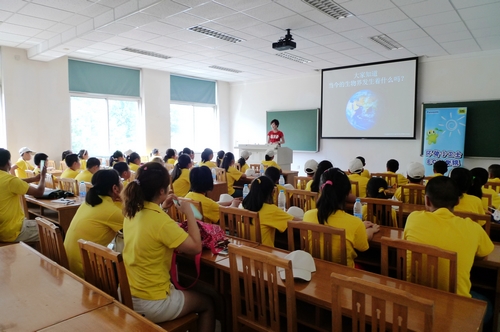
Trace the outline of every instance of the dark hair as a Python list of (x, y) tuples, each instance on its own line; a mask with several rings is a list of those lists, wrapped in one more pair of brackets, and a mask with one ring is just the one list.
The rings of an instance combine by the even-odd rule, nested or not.
[(482, 190), (482, 186), (485, 185), (488, 180), (488, 172), (485, 168), (477, 167), (470, 170), (470, 173), (472, 177), (472, 185), (467, 192), (468, 194), (473, 195), (477, 197), (482, 198), (483, 194)]
[(232, 161), (236, 160), (232, 152), (227, 152), (227, 154), (226, 152), (222, 161), (222, 163), (220, 167), (225, 169), (226, 171), (226, 173), (231, 165)]
[(273, 204), (273, 192), (275, 185), (269, 177), (265, 176), (260, 176), (252, 181), (248, 195), (244, 198), (242, 203), (244, 208), (251, 211), (256, 212), (260, 211), (264, 203)]
[(182, 150), (182, 154), (185, 154), (190, 155), (192, 152), (193, 151), (189, 148), (186, 147)]
[(225, 152), (222, 150), (221, 150), (217, 152), (217, 157), (216, 161), (217, 167), (221, 167), (223, 156), (224, 158)]
[(449, 176), (452, 180), (453, 179), (458, 186), (459, 189), (462, 194), (467, 192), (470, 188), (472, 185), (472, 176), (469, 170), (465, 168), (459, 167), (457, 167), (452, 170)]
[(338, 168), (331, 168), (322, 173), (321, 182), (322, 189), (316, 205), (318, 210), (317, 214), (318, 222), (321, 224), (326, 224), (329, 216), (339, 210), (343, 210), (345, 200), (351, 190), (350, 180), (344, 172)]
[(67, 156), (73, 153), (71, 150), (66, 150), (62, 152), (62, 155), (61, 160), (64, 161), (66, 157)]
[(110, 192), (112, 191), (114, 185), (120, 187), (120, 179), (119, 175), (117, 171), (113, 169), (114, 170), (100, 170), (95, 173), (92, 177), (91, 182), (93, 186), (88, 191), (85, 197), (85, 202), (93, 207), (102, 203), (104, 201), (98, 196), (110, 196)]
[(140, 162), (140, 155), (136, 152), (132, 152), (131, 154), (127, 156), (127, 162), (129, 165), (132, 161), (133, 164), (135, 160), (138, 159), (139, 159)]
[(166, 153), (164, 157), (164, 161), (167, 162), (167, 160), (172, 158), (174, 157), (176, 153), (174, 149), (173, 149), (170, 148), (166, 150)]
[(443, 175), (448, 171), (448, 166), (446, 162), (447, 161), (439, 160), (433, 164), (433, 169), (434, 173), (439, 173)]
[(362, 163), (363, 166), (367, 165), (366, 164), (365, 158), (361, 156), (357, 156), (356, 159), (359, 159)]
[(274, 119), (269, 123), (272, 124), (274, 123), (278, 128), (279, 126), (279, 120), (275, 119)]
[(275, 167), (271, 166), (269, 166), (265, 171), (264, 175), (270, 178), (275, 184), (278, 183), (281, 174), (279, 169)]
[(118, 162), (118, 159), (124, 157), (123, 153), (121, 151), (117, 150), (110, 156), (109, 165), (110, 166), (112, 167), (114, 164), (114, 163)]
[(388, 188), (388, 184), (384, 178), (376, 177), (371, 177), (368, 182), (367, 184), (366, 191), (367, 197), (376, 198), (387, 199), (386, 195), (384, 191), (380, 191), (381, 188), (385, 189), (384, 190)]
[(87, 161), (86, 169), (91, 169), (93, 167), (97, 166), (99, 167), (101, 163), (99, 159), (94, 157), (90, 157)]
[(428, 197), (434, 208), (438, 209), (441, 208), (447, 208), (452, 210), (454, 206), (458, 204), (459, 199), (461, 195), (461, 192), (457, 183), (451, 178), (443, 176), (437, 176), (429, 180), (426, 186), (425, 191), (425, 195)]
[(209, 167), (205, 166), (195, 167), (191, 170), (189, 175), (191, 186), (191, 191), (198, 193), (205, 193), (209, 191), (213, 190), (213, 180), (211, 171)]
[(136, 215), (136, 213), (142, 210), (146, 201), (150, 202), (159, 195), (161, 189), (167, 191), (170, 183), (170, 177), (166, 168), (161, 164), (154, 162), (148, 162), (140, 167), (137, 171), (135, 180), (129, 183), (122, 192), (123, 210), (125, 217), (132, 218)]
[(113, 165), (113, 169), (117, 171), (121, 177), (124, 172), (129, 171), (129, 167), (127, 163), (125, 162), (118, 162)]
[(66, 156), (65, 161), (66, 165), (69, 167), (71, 167), (75, 162), (79, 162), (79, 159), (77, 154), (70, 154)]
[(153, 148), (150, 154), (150, 156), (155, 156), (158, 152), (159, 154), (159, 150), (157, 148)]
[(314, 175), (312, 184), (311, 185), (311, 191), (320, 193), (319, 192), (320, 183), (321, 177), (324, 171), (328, 169), (333, 167), (333, 165), (330, 161), (326, 160), (324, 160), (319, 163), (316, 171)]
[(391, 159), (387, 161), (386, 166), (387, 170), (393, 172), (397, 172), (399, 168), (399, 163), (398, 161), (394, 159)]
[(240, 166), (240, 168), (244, 166), (246, 163), (246, 162), (245, 158), (241, 157), (240, 157), (237, 162)]
[(78, 156), (80, 159), (83, 159), (84, 155), (88, 153), (87, 150), (83, 149), (79, 151)]
[(213, 150), (206, 148), (201, 154), (201, 161), (204, 162), (210, 161), (213, 157)]
[(49, 156), (44, 153), (36, 153), (34, 157), (34, 163), (36, 166), (40, 166), (40, 161), (43, 160), (47, 161), (48, 157)]
[(269, 161), (273, 160), (274, 156), (273, 157), (269, 156), (266, 154), (265, 157), (265, 161)]
[(176, 165), (175, 165), (171, 175), (172, 175), (172, 183), (176, 181), (180, 176), (182, 172), (182, 169), (187, 169), (189, 165), (192, 161), (189, 155), (185, 154), (181, 154), (178, 158), (178, 161)]
[(500, 164), (493, 164), (488, 167), (488, 173), (489, 171), (490, 178), (500, 178)]
[(2, 167), (2, 168), (6, 166), (10, 160), (11, 159), (11, 155), (9, 151), (3, 148), (0, 148), (0, 167)]

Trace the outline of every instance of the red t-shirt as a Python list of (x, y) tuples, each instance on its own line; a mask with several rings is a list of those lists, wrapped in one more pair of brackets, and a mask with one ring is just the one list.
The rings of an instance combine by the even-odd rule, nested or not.
[(282, 137), (284, 136), (283, 132), (279, 131), (275, 132), (272, 130), (268, 132), (269, 139), (269, 143), (278, 143), (280, 142)]

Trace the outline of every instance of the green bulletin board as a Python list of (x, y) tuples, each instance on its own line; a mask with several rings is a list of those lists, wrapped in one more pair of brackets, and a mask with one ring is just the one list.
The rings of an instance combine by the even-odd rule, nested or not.
[(271, 120), (276, 119), (280, 122), (279, 129), (284, 133), (285, 139), (285, 143), (283, 146), (287, 147), (297, 152), (303, 151), (308, 152), (317, 152), (319, 149), (319, 135), (318, 131), (319, 125), (319, 109), (310, 109), (306, 110), (294, 110), (272, 111), (267, 111), (266, 122), (267, 133), (270, 129), (270, 124)]

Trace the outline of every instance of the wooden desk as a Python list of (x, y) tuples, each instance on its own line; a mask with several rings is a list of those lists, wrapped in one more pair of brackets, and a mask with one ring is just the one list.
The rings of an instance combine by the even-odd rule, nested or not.
[(284, 177), (285, 183), (294, 185), (294, 177), (297, 176), (298, 176), (299, 171), (288, 171), (282, 170), (282, 174)]
[(23, 243), (0, 247), (0, 292), (1, 296), (0, 313), (0, 329), (12, 331), (32, 331), (44, 328), (113, 303), (113, 298), (107, 295), (70, 272), (50, 260)]
[(214, 181), (214, 186), (212, 191), (207, 192), (207, 197), (208, 197), (217, 202), (218, 201), (219, 201), (221, 193), (222, 194), (227, 194), (228, 192), (227, 183), (225, 182), (218, 181)]
[[(44, 217), (57, 224), (61, 227), (63, 234), (67, 232), (72, 219), (82, 202), (79, 197), (69, 198), (67, 199), (72, 199), (76, 203), (68, 205), (60, 203), (55, 203), (50, 199), (40, 199), (29, 195), (25, 195), (26, 200), (28, 204), (28, 208), (30, 216), (30, 218), (39, 217)], [(46, 211), (46, 209), (50, 211)]]

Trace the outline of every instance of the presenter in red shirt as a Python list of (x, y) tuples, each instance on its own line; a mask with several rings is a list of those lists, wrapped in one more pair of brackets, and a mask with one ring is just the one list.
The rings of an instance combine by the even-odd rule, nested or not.
[(268, 132), (268, 144), (277, 144), (280, 146), (285, 143), (284, 133), (279, 130), (278, 129), (279, 125), (279, 121), (277, 119), (273, 119), (270, 124), (271, 124), (272, 130)]

